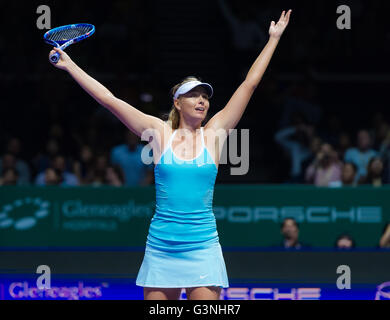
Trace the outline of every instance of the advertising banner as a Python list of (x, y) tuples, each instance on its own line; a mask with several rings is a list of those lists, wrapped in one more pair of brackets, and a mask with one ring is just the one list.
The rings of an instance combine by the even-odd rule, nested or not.
[[(300, 225), (300, 241), (312, 247), (332, 247), (338, 235), (347, 232), (354, 238), (358, 247), (377, 248), (384, 225), (390, 220), (389, 188), (375, 188), (367, 187), (344, 189), (326, 189), (302, 186), (274, 186), (217, 185), (215, 189), (214, 209), (221, 245), (228, 247), (271, 247), (281, 245), (280, 225), (284, 218), (293, 217)], [(36, 246), (40, 247), (55, 246), (107, 246), (144, 247), (149, 226), (154, 213), (155, 205), (155, 187), (131, 188), (90, 187), (68, 188), (44, 187), (0, 187), (0, 246)]]

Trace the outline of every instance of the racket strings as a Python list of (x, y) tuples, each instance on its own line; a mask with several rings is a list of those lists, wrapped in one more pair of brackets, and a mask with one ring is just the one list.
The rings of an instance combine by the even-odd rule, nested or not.
[(89, 26), (79, 26), (81, 27), (76, 27), (65, 29), (60, 30), (52, 33), (48, 36), (49, 40), (58, 41), (64, 41), (73, 39), (86, 34), (87, 33), (93, 29)]

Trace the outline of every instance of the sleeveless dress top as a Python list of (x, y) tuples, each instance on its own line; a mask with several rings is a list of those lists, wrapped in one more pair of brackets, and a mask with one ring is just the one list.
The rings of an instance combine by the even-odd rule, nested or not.
[(191, 160), (185, 160), (178, 157), (173, 153), (171, 144), (176, 131), (171, 136), (166, 150), (162, 155), (159, 162), (155, 167), (156, 205), (156, 209), (150, 225), (145, 250), (144, 258), (136, 279), (136, 285), (144, 287), (157, 288), (183, 288), (213, 286), (228, 288), (229, 284), (225, 263), (216, 227), (216, 223), (212, 208), (214, 185), (218, 170), (204, 143), (203, 131), (201, 128), (202, 150), (197, 157)]
[(150, 225), (147, 240), (147, 246), (166, 252), (187, 251), (211, 247), (219, 242), (215, 217), (212, 209), (214, 188), (216, 178), (218, 170), (204, 143), (203, 127), (201, 130), (202, 149), (199, 155), (190, 161), (178, 157), (173, 153), (172, 142), (177, 130), (171, 136), (166, 149), (154, 169), (156, 194), (156, 209)]

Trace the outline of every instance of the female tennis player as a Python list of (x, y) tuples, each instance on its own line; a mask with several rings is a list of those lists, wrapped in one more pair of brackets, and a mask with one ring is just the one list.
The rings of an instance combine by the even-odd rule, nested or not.
[(55, 47), (50, 54), (58, 52), (61, 58), (54, 66), (67, 71), (83, 89), (99, 103), (110, 111), (133, 132), (141, 137), (145, 130), (152, 130), (157, 141), (153, 147), (153, 152), (156, 192), (156, 210), (151, 222), (147, 239), (144, 258), (137, 277), (136, 284), (144, 288), (144, 299), (153, 300), (180, 299), (181, 289), (185, 289), (188, 300), (219, 300), (222, 289), (229, 287), (226, 269), (217, 231), (215, 219), (212, 208), (213, 193), (220, 157), (215, 146), (216, 141), (205, 133), (220, 130), (227, 132), (235, 127), (241, 118), (254, 91), (260, 82), (282, 35), (289, 22), (291, 10), (287, 12), (283, 11), (278, 23), (271, 22), (268, 42), (250, 69), (246, 78), (233, 95), (227, 105), (213, 117), (202, 127), (204, 121), (210, 106), (209, 100), (213, 94), (212, 86), (195, 78), (187, 78), (172, 89), (173, 106), (167, 122), (155, 117), (147, 115), (114, 96), (111, 92), (77, 66), (65, 52)]

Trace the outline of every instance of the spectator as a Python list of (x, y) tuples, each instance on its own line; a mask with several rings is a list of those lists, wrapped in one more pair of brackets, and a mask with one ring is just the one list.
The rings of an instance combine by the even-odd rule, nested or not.
[(383, 170), (384, 168), (382, 160), (379, 158), (372, 158), (369, 163), (368, 165), (367, 172), (367, 176), (365, 177), (361, 180), (361, 184), (367, 184), (371, 185), (375, 187), (381, 187), (383, 184)]
[(94, 155), (92, 149), (89, 145), (83, 145), (80, 150), (79, 153), (79, 158), (75, 161), (74, 162), (73, 166), (73, 170), (78, 179), (82, 185), (88, 184), (91, 182), (93, 173), (93, 169)]
[[(76, 175), (66, 170), (66, 162), (64, 156), (60, 155), (57, 155), (52, 159), (50, 168), (53, 169), (57, 170), (60, 172), (60, 176), (62, 176), (62, 180), (61, 185), (66, 186), (77, 186), (80, 184)], [(46, 184), (45, 175), (46, 177), (47, 172), (45, 171), (38, 174), (35, 180), (35, 184), (41, 186), (47, 185)], [(49, 175), (52, 175), (52, 172), (50, 172)]]
[[(31, 180), (31, 171), (29, 166), (27, 162), (21, 159), (22, 148), (22, 144), (19, 138), (13, 137), (8, 140), (6, 147), (6, 151), (2, 159), (0, 159), (0, 174), (4, 169), (10, 168), (10, 163), (3, 163), (4, 157), (9, 154), (14, 158), (11, 162), (13, 167), (17, 170), (18, 174), (18, 185), (26, 185), (30, 184)], [(5, 161), (10, 161), (10, 158), (8, 157)]]
[[(13, 154), (9, 153), (5, 153), (0, 160), (0, 174), (3, 175), (9, 169), (15, 169), (18, 175), (17, 185), (27, 185), (29, 182), (28, 178), (29, 180), (30, 173), (27, 165), (22, 160), (18, 160)], [(23, 172), (22, 177), (21, 176), (20, 172)]]
[(321, 148), (323, 143), (321, 138), (317, 136), (313, 136), (310, 143), (310, 155), (307, 159), (303, 161), (301, 167), (302, 175), (301, 180), (304, 181), (305, 179), (304, 175), (308, 167), (313, 163), (317, 156), (318, 152), (320, 152)]
[(0, 185), (2, 186), (13, 185), (17, 185), (18, 183), (18, 173), (16, 169), (12, 168), (6, 168), (8, 169), (4, 170), (0, 178)]
[(328, 187), (333, 183), (341, 180), (341, 174), (342, 166), (338, 158), (337, 154), (333, 148), (330, 144), (323, 144), (320, 150), (317, 154), (317, 156), (313, 163), (308, 167), (306, 171), (305, 178), (306, 182), (311, 183), (318, 187)]
[(336, 240), (335, 244), (335, 248), (337, 249), (346, 250), (354, 249), (355, 247), (355, 242), (353, 238), (347, 234), (341, 234)]
[(40, 153), (35, 156), (33, 160), (33, 164), (35, 169), (38, 173), (42, 172), (50, 166), (51, 159), (52, 159), (58, 155), (60, 151), (60, 147), (58, 142), (55, 138), (51, 138), (47, 141), (46, 146), (46, 148), (45, 153)]
[[(49, 139), (52, 139), (58, 142), (58, 145), (64, 148), (69, 140), (71, 139), (71, 136), (65, 136), (65, 131), (62, 125), (58, 123), (52, 123), (48, 129), (49, 133)], [(55, 105), (52, 105), (53, 109), (57, 109), (57, 112), (61, 110), (57, 104), (53, 104)]]
[(54, 169), (50, 167), (44, 171), (44, 185), (47, 186), (55, 186), (64, 185), (64, 179), (61, 170), (57, 169)]
[(100, 186), (105, 184), (106, 180), (106, 172), (109, 165), (108, 163), (108, 159), (107, 155), (103, 154), (101, 154), (96, 157), (95, 162), (93, 169), (93, 173), (90, 182), (93, 186)]
[(288, 153), (289, 157), (291, 161), (290, 178), (291, 183), (302, 183), (302, 166), (305, 160), (306, 160), (312, 155), (310, 147), (309, 147), (314, 136), (314, 128), (311, 126), (303, 124), (300, 124), (294, 127), (289, 127), (281, 130), (276, 133), (275, 137), (275, 141), (283, 147)]
[(338, 138), (337, 150), (339, 157), (339, 159), (344, 159), (346, 151), (351, 148), (351, 139), (349, 134), (345, 132), (341, 132)]
[(105, 179), (104, 183), (107, 185), (113, 186), (117, 186), (118, 187), (123, 185), (124, 181), (124, 177), (122, 169), (118, 166), (110, 166), (106, 168)]
[(125, 177), (125, 185), (129, 186), (148, 185), (153, 183), (153, 164), (149, 165), (144, 164), (142, 160), (141, 155), (144, 145), (139, 142), (139, 138), (133, 133), (129, 130), (127, 130), (125, 135), (126, 143), (119, 145), (115, 147), (111, 150), (111, 163), (115, 165), (119, 165), (122, 169), (124, 173)]
[(371, 131), (371, 135), (373, 138), (373, 145), (374, 149), (379, 150), (383, 141), (386, 137), (389, 131), (389, 125), (385, 120), (385, 119), (384, 115), (380, 112), (376, 112), (373, 117), (372, 120), (372, 125), (373, 129)]
[(390, 223), (386, 223), (388, 224), (384, 227), (381, 238), (380, 237), (379, 246), (381, 248), (386, 248), (386, 249), (390, 248)]
[(281, 226), (281, 233), (283, 237), (282, 247), (285, 249), (300, 249), (304, 248), (303, 244), (299, 242), (299, 226), (297, 222), (296, 222), (294, 218), (285, 218)]
[[(12, 137), (7, 143), (6, 152), (12, 154), (15, 158), (16, 162), (15, 167), (17, 169), (18, 175), (18, 184), (21, 185), (25, 185), (30, 184), (31, 180), (31, 171), (28, 163), (21, 158), (22, 150), (22, 143), (20, 139), (16, 137)], [(1, 165), (0, 163), (0, 167), (1, 169)]]
[(384, 176), (384, 182), (386, 183), (390, 183), (390, 130), (389, 130), (386, 135), (384, 139), (381, 142), (380, 149), (380, 156), (382, 157), (384, 164), (385, 169)]
[(388, 123), (384, 122), (385, 123), (382, 123), (375, 133), (375, 149), (380, 150), (384, 141), (386, 141), (387, 138), (390, 133), (390, 127)]
[(351, 148), (346, 151), (345, 156), (345, 161), (354, 163), (357, 167), (358, 170), (354, 181), (360, 182), (367, 174), (367, 167), (370, 161), (373, 157), (377, 156), (377, 152), (371, 148), (371, 138), (369, 132), (366, 130), (362, 130), (358, 132), (357, 141), (357, 148)]
[(341, 186), (356, 186), (355, 177), (357, 172), (357, 168), (355, 164), (353, 163), (345, 163), (343, 166), (341, 178)]

